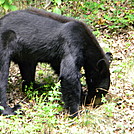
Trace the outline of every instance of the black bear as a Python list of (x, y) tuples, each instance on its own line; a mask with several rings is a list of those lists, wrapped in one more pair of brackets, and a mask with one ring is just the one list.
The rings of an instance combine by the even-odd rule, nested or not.
[(86, 82), (88, 87), (88, 93), (86, 103), (90, 103), (92, 98), (96, 97), (96, 98), (100, 99), (102, 94), (106, 94), (110, 84), (109, 59), (111, 53), (104, 54), (103, 50), (89, 28), (84, 23), (74, 19), (37, 9), (27, 9), (25, 10), (20, 10), (11, 12), (0, 19), (0, 105), (4, 107), (4, 110), (0, 110), (0, 114), (6, 115), (10, 114), (14, 114), (17, 107), (11, 108), (7, 105), (6, 88), (7, 88), (8, 78), (10, 63), (12, 61), (19, 65), (20, 70), (23, 82), (22, 87), (24, 89), (26, 84), (28, 87), (31, 83), (35, 83), (34, 81), (36, 66), (38, 62), (44, 62), (49, 63), (58, 75), (61, 81), (61, 89), (63, 101), (65, 102), (65, 108), (69, 110), (70, 114), (74, 114), (76, 116), (80, 106), (82, 93), (80, 80), (81, 76), (80, 71), (82, 66), (85, 71)]

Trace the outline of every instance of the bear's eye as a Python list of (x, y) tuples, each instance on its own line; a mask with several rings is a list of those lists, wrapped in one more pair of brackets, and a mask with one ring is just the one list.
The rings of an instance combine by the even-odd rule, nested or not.
[(93, 81), (91, 78), (90, 80), (91, 84)]

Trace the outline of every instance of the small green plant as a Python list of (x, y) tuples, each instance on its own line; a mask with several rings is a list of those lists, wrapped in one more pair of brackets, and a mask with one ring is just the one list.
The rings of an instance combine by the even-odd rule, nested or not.
[(43, 93), (40, 97), (36, 96), (35, 99), (35, 101), (37, 105), (34, 106), (34, 110), (40, 111), (44, 111), (43, 112), (40, 116), (44, 116), (42, 117), (47, 118), (47, 124), (51, 125), (52, 124), (57, 124), (57, 120), (55, 116), (55, 115), (59, 114), (60, 111), (62, 111), (62, 107), (60, 103), (59, 105), (59, 102), (61, 98), (61, 92), (59, 92), (60, 85), (59, 81), (55, 86), (56, 87), (52, 87), (52, 91), (48, 91), (47, 93)]
[(0, 106), (0, 110), (4, 110), (4, 107), (2, 106)]
[(4, 8), (5, 11), (12, 10), (12, 11), (17, 10), (17, 7), (14, 5), (13, 4), (14, 0), (0, 0), (0, 6)]
[[(44, 105), (45, 109), (51, 109), (50, 108), (50, 107), (48, 108), (48, 106), (54, 107), (52, 108), (54, 108), (58, 106), (59, 105), (58, 102), (59, 102), (61, 98), (60, 99), (61, 93), (60, 91), (59, 93), (60, 83), (61, 82), (56, 83), (54, 87), (50, 87), (50, 84), (48, 87), (50, 88), (45, 91), (44, 89), (44, 94), (43, 92), (41, 96), (38, 90), (35, 90), (34, 92), (33, 85), (30, 85), (32, 86), (27, 89), (29, 90), (26, 90), (27, 97), (32, 100), (35, 100), (38, 104), (43, 103), (43, 105), (46, 101), (46, 105)], [(45, 85), (44, 87), (46, 87)]]
[(61, 9), (59, 7), (61, 4), (62, 3), (61, 0), (51, 0), (54, 4), (53, 11), (52, 9), (53, 12), (61, 15), (62, 13), (61, 14)]
[(104, 97), (103, 93), (102, 95), (101, 102), (104, 103), (108, 102), (106, 101), (108, 100)]
[(31, 86), (27, 88), (27, 86), (25, 87), (25, 91), (27, 95), (28, 98), (30, 99), (35, 98), (35, 95), (36, 97), (39, 93), (38, 90), (34, 90), (33, 88), (33, 84), (31, 82)]
[(116, 103), (107, 103), (109, 104), (104, 104), (105, 114), (109, 117), (113, 117), (114, 116), (113, 113), (115, 109)]

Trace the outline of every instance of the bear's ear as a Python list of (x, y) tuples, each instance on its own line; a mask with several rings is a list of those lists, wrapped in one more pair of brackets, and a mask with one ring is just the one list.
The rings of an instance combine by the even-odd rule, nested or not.
[(98, 61), (97, 64), (97, 70), (102, 74), (106, 73), (108, 68), (108, 66), (105, 60), (103, 59), (102, 59)]
[(111, 52), (107, 52), (105, 55), (109, 62), (110, 65), (113, 59), (113, 56)]

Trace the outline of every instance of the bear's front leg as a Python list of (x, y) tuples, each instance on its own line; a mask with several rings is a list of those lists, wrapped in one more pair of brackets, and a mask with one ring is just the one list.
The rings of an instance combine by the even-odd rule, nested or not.
[(70, 113), (72, 117), (74, 117), (78, 115), (78, 112), (81, 100), (81, 89), (80, 78), (80, 74), (78, 68), (76, 66), (75, 61), (72, 55), (70, 54), (65, 57), (64, 58), (61, 63), (60, 73), (61, 85), (61, 91), (63, 96), (63, 100), (65, 103), (65, 107)]

